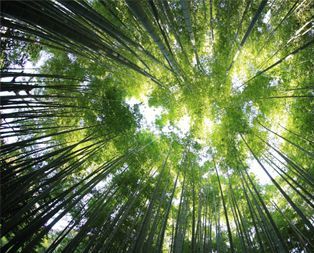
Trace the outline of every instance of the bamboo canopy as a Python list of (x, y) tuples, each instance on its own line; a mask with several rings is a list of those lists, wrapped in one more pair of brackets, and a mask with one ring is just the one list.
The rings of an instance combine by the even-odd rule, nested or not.
[(313, 6), (311, 0), (231, 0), (84, 0), (26, 1), (1, 1), (1, 26), (0, 91), (1, 117), (0, 128), (1, 238), (0, 251), (4, 253), (27, 252), (200, 252), (314, 252), (314, 143), (313, 26)]

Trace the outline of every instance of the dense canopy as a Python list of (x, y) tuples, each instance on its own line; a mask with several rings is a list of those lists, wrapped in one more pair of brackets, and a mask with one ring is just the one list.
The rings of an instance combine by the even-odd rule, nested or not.
[(54, 0), (50, 1), (1, 1), (1, 139), (1, 252), (176, 252), (314, 252), (314, 115), (313, 56), (313, 4), (311, 0), (92, 0), (83, 1)]

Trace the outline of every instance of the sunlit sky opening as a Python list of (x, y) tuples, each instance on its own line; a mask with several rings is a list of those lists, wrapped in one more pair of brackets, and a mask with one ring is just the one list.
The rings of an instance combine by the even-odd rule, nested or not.
[(156, 120), (160, 118), (163, 114), (167, 114), (167, 110), (161, 107), (151, 107), (149, 106), (147, 97), (143, 96), (144, 97), (140, 100), (136, 98), (132, 97), (125, 100), (126, 104), (130, 106), (133, 109), (135, 105), (138, 105), (140, 113), (141, 113), (142, 117), (138, 131), (144, 130), (148, 130), (157, 135), (165, 134), (166, 135), (172, 133), (176, 134), (179, 138), (183, 138), (187, 136), (190, 130), (191, 118), (187, 113), (179, 119), (175, 121), (172, 126), (168, 121), (160, 130), (160, 126), (156, 125)]

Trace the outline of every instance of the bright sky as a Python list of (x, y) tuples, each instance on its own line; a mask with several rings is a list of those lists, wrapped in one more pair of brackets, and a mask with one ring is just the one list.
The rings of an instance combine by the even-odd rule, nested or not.
[(237, 91), (242, 92), (244, 88), (243, 84), (246, 79), (247, 81), (246, 75), (243, 70), (243, 68), (240, 73), (234, 73), (232, 76), (232, 91), (235, 92)]
[[(43, 51), (40, 54), (40, 56), (38, 62), (34, 65), (32, 62), (28, 61), (26, 63), (24, 67), (26, 73), (36, 73), (36, 69), (40, 68), (51, 56)], [(17, 142), (18, 138), (15, 136), (10, 137), (4, 138), (5, 142), (8, 143), (13, 143)], [(4, 92), (0, 90), (0, 97), (2, 96), (15, 95), (15, 93), (13, 92)], [(12, 80), (12, 77), (8, 77), (2, 78), (0, 76), (0, 81), (3, 82), (7, 82)], [(17, 110), (13, 109), (5, 109), (5, 113), (11, 113)], [(16, 81), (19, 81), (23, 80), (24, 77), (18, 77), (17, 76)], [(26, 95), (26, 92), (21, 90), (20, 95)], [(9, 123), (9, 122), (15, 120), (13, 119), (6, 119), (6, 122)], [(21, 67), (17, 66), (13, 65), (12, 68), (19, 68)], [(4, 112), (3, 108), (2, 111), (3, 112)]]
[(140, 130), (148, 130), (157, 135), (174, 133), (180, 138), (184, 138), (188, 133), (190, 129), (190, 116), (186, 114), (174, 123), (174, 126), (170, 126), (169, 122), (161, 129), (155, 124), (156, 120), (162, 116), (162, 114), (166, 114), (168, 112), (164, 108), (160, 107), (149, 107), (148, 102), (147, 96), (140, 100), (136, 98), (132, 97), (126, 99), (125, 101), (132, 109), (137, 103), (140, 112), (143, 117), (140, 124)]
[(144, 130), (149, 130), (155, 134), (157, 135), (160, 134), (160, 130), (156, 126), (155, 122), (162, 114), (167, 112), (161, 107), (151, 107), (148, 105), (148, 101), (146, 97), (145, 97), (144, 101), (141, 101), (133, 97), (125, 99), (127, 100), (124, 101), (133, 109), (136, 104), (139, 106), (139, 110), (141, 114), (143, 117), (140, 124), (141, 124), (140, 129), (141, 130), (146, 129)]

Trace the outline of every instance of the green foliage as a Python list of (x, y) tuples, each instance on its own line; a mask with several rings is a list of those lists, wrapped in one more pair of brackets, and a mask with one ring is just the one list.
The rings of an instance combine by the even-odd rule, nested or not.
[[(1, 7), (1, 92), (2, 119), (1, 124), (1, 252), (313, 252), (313, 180), (314, 174), (313, 87), (312, 83), (313, 55), (312, 11), (310, 1), (202, 1), (176, 0), (124, 1), (4, 1)], [(41, 64), (39, 68), (23, 68), (37, 64)]]

